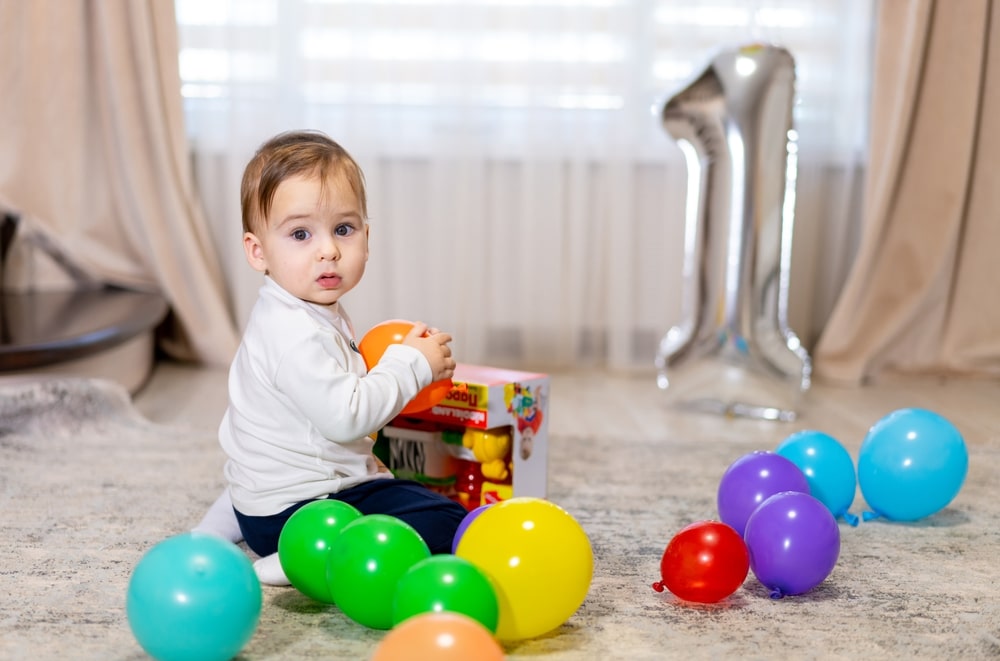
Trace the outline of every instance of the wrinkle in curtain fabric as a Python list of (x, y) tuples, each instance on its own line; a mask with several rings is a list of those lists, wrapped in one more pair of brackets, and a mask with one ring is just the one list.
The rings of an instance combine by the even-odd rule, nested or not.
[(990, 0), (951, 2), (928, 0), (890, 0), (880, 3), (872, 96), (871, 151), (861, 245), (843, 292), (814, 352), (817, 377), (846, 384), (861, 384), (888, 373), (956, 375), (1000, 377), (1000, 261), (996, 256), (1000, 243), (1000, 12)]
[(99, 281), (131, 288), (161, 290), (172, 307), (171, 324), (161, 339), (162, 348), (175, 357), (219, 365), (228, 364), (239, 340), (205, 218), (195, 195), (181, 103), (177, 53), (177, 30), (173, 2), (132, 2), (128, 0), (43, 0), (30, 2), (0, 1), (0, 77), (0, 127), (0, 205), (20, 213), (31, 231), (38, 232)]

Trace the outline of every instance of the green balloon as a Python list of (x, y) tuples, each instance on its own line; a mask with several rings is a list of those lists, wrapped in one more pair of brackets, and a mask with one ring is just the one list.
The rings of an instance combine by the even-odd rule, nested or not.
[(328, 557), (327, 579), (334, 602), (346, 616), (363, 625), (375, 629), (389, 629), (392, 625), (392, 604), (397, 585), (401, 577), (416, 563), (430, 557), (430, 549), (413, 527), (398, 518), (381, 514), (365, 515), (348, 524), (334, 542)]
[(399, 581), (393, 603), (393, 626), (397, 625), (412, 616), (430, 612), (453, 612), (469, 616), (495, 634), (499, 616), (499, 607), (495, 589), (487, 575), (466, 558), (450, 555), (436, 555), (414, 564)]
[(286, 522), (279, 536), (278, 548), (279, 560), (286, 576), (294, 587), (311, 598), (324, 603), (334, 603), (327, 581), (327, 559), (333, 542), (347, 525), (363, 516), (358, 510), (349, 504), (336, 500), (325, 499), (311, 502), (297, 510)]

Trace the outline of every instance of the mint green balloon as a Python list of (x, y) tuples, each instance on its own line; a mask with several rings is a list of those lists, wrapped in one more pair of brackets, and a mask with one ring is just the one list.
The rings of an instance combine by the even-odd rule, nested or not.
[(325, 603), (333, 603), (327, 580), (327, 560), (333, 542), (345, 526), (363, 516), (356, 508), (349, 504), (338, 500), (325, 499), (311, 502), (294, 512), (282, 528), (278, 544), (279, 561), (286, 576), (294, 587), (312, 599)]
[(208, 534), (184, 533), (167, 539), (153, 546), (138, 562), (129, 581), (126, 602), (127, 619), (135, 637), (144, 650), (157, 661), (225, 661), (236, 656), (251, 639), (258, 624), (262, 603), (261, 586), (251, 563), (243, 551), (233, 544)]
[(431, 555), (428, 546), (413, 527), (398, 518), (380, 513), (361, 517), (345, 526), (333, 543), (328, 557), (327, 574), (328, 585), (335, 603), (346, 616), (363, 625), (375, 629), (390, 629), (393, 623), (392, 605), (398, 582), (412, 566)]
[(432, 612), (453, 612), (469, 616), (495, 634), (499, 616), (499, 607), (495, 589), (487, 575), (467, 559), (452, 555), (436, 555), (414, 564), (398, 582), (393, 604), (393, 626), (397, 625), (412, 616)]

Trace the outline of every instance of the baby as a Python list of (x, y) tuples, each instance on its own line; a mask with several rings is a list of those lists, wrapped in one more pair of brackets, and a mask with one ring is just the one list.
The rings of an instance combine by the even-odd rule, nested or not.
[(372, 454), (373, 436), (426, 385), (454, 374), (450, 335), (418, 322), (401, 343), (390, 346), (369, 372), (356, 346), (354, 329), (339, 299), (361, 281), (370, 251), (364, 177), (356, 161), (338, 144), (320, 132), (298, 131), (278, 135), (262, 145), (245, 168), (241, 190), (244, 250), (249, 265), (266, 275), (229, 373), (229, 403), (219, 430), (220, 443), (228, 458), (223, 472), (229, 485), (196, 529), (237, 541), (241, 539), (261, 558), (254, 563), (260, 580), (266, 584), (288, 585), (276, 553), (282, 526), (299, 507), (318, 499), (337, 499), (351, 504), (363, 514), (390, 514), (413, 526), (434, 553), (449, 553), (455, 532), (467, 512), (461, 505), (416, 483), (395, 478)]

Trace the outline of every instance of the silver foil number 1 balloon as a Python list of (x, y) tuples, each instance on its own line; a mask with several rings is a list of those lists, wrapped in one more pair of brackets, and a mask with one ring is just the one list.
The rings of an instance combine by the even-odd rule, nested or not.
[(685, 156), (688, 179), (685, 228), (685, 259), (683, 270), (682, 320), (662, 337), (656, 358), (658, 384), (686, 408), (728, 415), (777, 420), (794, 420), (803, 395), (810, 387), (811, 363), (808, 353), (786, 323), (794, 209), (797, 146), (791, 120), (795, 78), (793, 57), (782, 47), (753, 45), (719, 53), (700, 76), (666, 102), (662, 110), (662, 124)]

